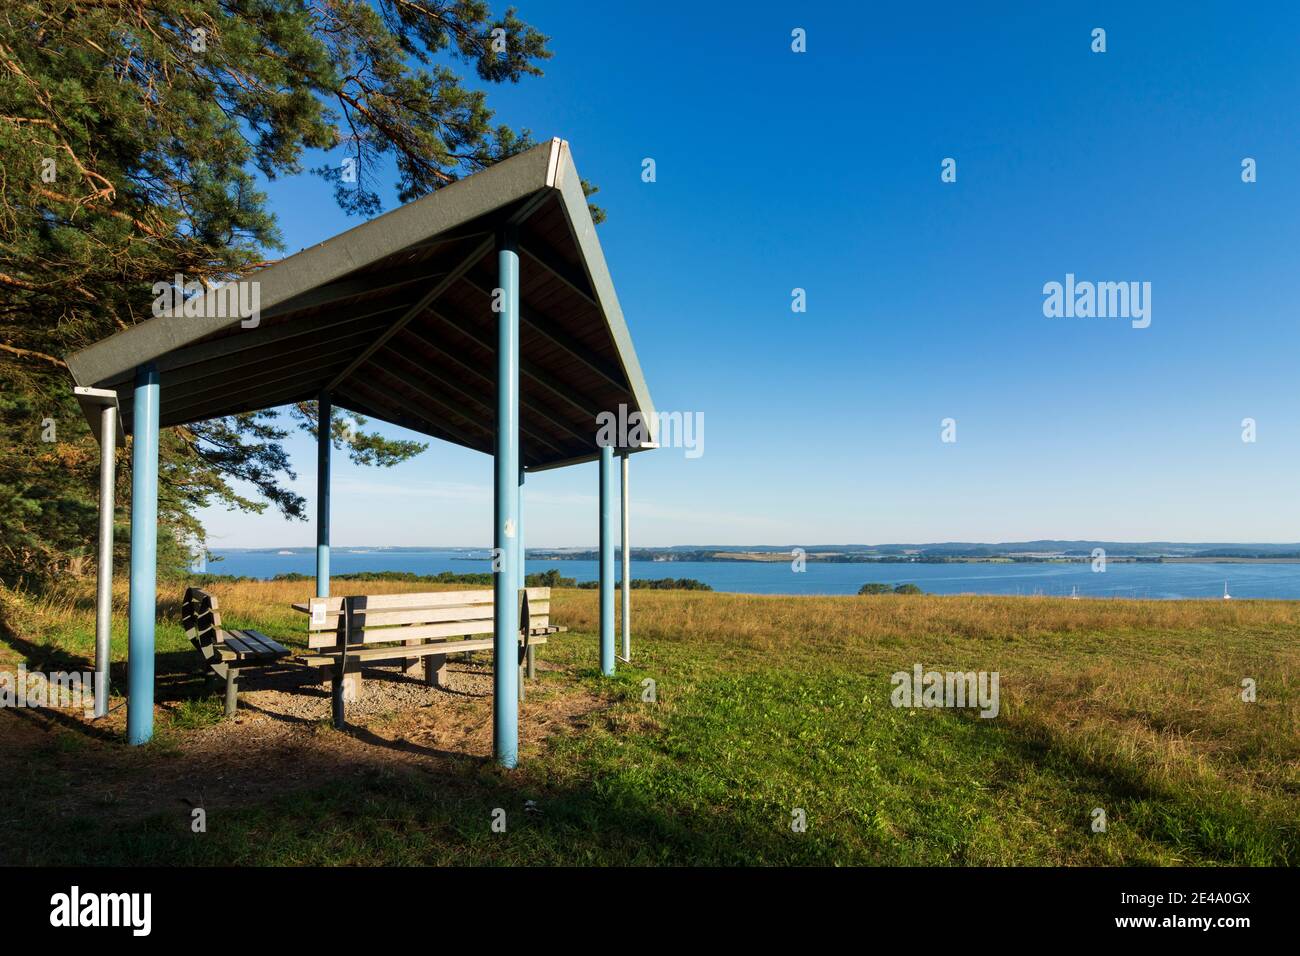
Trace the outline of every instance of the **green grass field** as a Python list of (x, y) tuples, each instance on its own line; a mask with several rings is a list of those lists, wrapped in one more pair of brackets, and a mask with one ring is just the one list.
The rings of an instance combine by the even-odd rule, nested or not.
[[(543, 649), (544, 669), (523, 708), (520, 768), (502, 772), (490, 762), (490, 698), (455, 701), (439, 721), (464, 721), (463, 743), (430, 748), (419, 739), (452, 739), (426, 715), (397, 712), (375, 716), (345, 735), (320, 722), (281, 728), (273, 720), (223, 729), (218, 692), (207, 687), (169, 603), (158, 631), (159, 680), (156, 742), (131, 751), (120, 742), (121, 707), (101, 729), (76, 716), (0, 713), (0, 800), (5, 862), (207, 864), (446, 864), (1293, 865), (1300, 861), (1300, 604), (1289, 602), (1148, 602), (913, 596), (798, 598), (679, 592), (638, 592), (634, 598), (634, 664), (609, 681), (598, 674), (594, 591), (557, 590), (552, 617), (573, 629)], [(85, 598), (40, 603), (0, 591), (0, 667), (87, 668), (93, 649), (93, 615)], [(997, 718), (983, 720), (970, 710), (894, 708), (889, 675), (917, 664), (933, 670), (998, 671), (1002, 704)], [(251, 626), (301, 647), (302, 618), (287, 610), (311, 585), (259, 583), (218, 586), (228, 626)], [(204, 788), (232, 781), (249, 786), (245, 796), (207, 801)], [(191, 832), (193, 806), (207, 809), (207, 832)], [(119, 619), (115, 660), (125, 657), (125, 622)], [(1240, 699), (1245, 677), (1257, 684), (1256, 702)], [(1104, 809), (1107, 831), (1094, 833), (1092, 813)], [(495, 809), (505, 810), (505, 833), (492, 829)], [(643, 701), (646, 678), (655, 681), (656, 702)], [(419, 589), (391, 584), (364, 587), (369, 592)], [(328, 767), (311, 770), (319, 754), (332, 754)], [(798, 810), (807, 821), (802, 833), (791, 827)]]

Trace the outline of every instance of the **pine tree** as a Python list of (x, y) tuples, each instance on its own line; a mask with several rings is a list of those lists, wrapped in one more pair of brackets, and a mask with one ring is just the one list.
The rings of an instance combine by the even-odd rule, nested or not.
[[(305, 149), (343, 150), (356, 176), (340, 176), (340, 167), (315, 168), (348, 213), (369, 216), (381, 210), (379, 171), (396, 168), (395, 193), (406, 202), (532, 145), (530, 133), (495, 124), (482, 90), (468, 88), (454, 66), (470, 67), (488, 85), (540, 75), (548, 39), (508, 9), (500, 17), (476, 0), (6, 0), (0, 12), (0, 505), (0, 580), (37, 579), (78, 568), (94, 542), (97, 448), (77, 410), (63, 356), (151, 316), (140, 312), (154, 281), (178, 273), (219, 283), (259, 265), (281, 242), (255, 172), (269, 179), (301, 173)], [(160, 540), (204, 541), (195, 510), (211, 503), (305, 518), (305, 501), (285, 485), (294, 477), (282, 443), (292, 427), (315, 432), (315, 407), (310, 403), (288, 410), (250, 413), (168, 430), (161, 445)], [(336, 410), (332, 437), (358, 462), (385, 466), (408, 459), (426, 446), (359, 430), (365, 420)], [(237, 494), (234, 479), (251, 484), (254, 497)], [(168, 550), (173, 562), (184, 560), (183, 547)], [(54, 442), (43, 422), (56, 423)]]

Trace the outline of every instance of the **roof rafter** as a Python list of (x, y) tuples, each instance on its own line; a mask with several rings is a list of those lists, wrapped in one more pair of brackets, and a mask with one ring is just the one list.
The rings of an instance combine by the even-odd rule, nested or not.
[[(369, 392), (385, 399), (393, 399), (393, 394), (372, 381), (364, 381), (353, 377), (339, 390), (339, 394), (347, 398), (350, 394), (367, 404), (367, 408), (355, 409), (360, 413), (430, 434), (436, 434), (430, 427), (438, 430), (450, 437), (444, 439), (481, 451), (485, 450), (481, 437), (469, 435), (458, 427), (440, 419), (436, 422), (419, 415), (412, 416), (401, 412), (380, 412), (365, 398), (364, 393)], [(491, 434), (489, 433), (487, 447), (491, 448)], [(411, 425), (412, 421), (422, 423), (421, 425)], [(402, 403), (398, 403), (399, 407), (406, 407)]]
[[(542, 369), (535, 363), (521, 359), (521, 372), (594, 420), (601, 410), (596, 403), (578, 394), (555, 376)], [(491, 351), (495, 351), (495, 340), (487, 333), (477, 328), (464, 316), (454, 316), (440, 303), (438, 306), (429, 310), (432, 315)]]
[[(495, 419), (495, 408), (485, 400), (480, 399), (451, 379), (432, 369), (416, 362), (400, 352), (390, 344), (385, 346), (386, 353), (418, 369), (418, 374), (457, 394), (464, 400), (478, 407), (491, 419)], [(432, 401), (436, 401), (447, 407), (454, 407), (447, 403), (443, 397), (433, 395), (428, 392), (428, 383), (419, 380), (390, 366), (381, 366), (382, 370), (412, 388), (427, 396)], [(556, 444), (554, 438), (521, 423), (521, 430), (542, 442), (555, 451), (565, 451), (560, 445)], [(373, 356), (367, 362), (373, 366), (378, 366), (377, 357)]]
[(591, 305), (599, 308), (599, 304), (585, 277), (540, 245), (530, 241), (521, 241), (520, 250), (538, 265), (561, 281)]
[[(628, 385), (621, 371), (571, 334), (563, 330), (556, 321), (520, 303), (520, 319), (601, 376), (610, 384), (624, 390)], [(465, 282), (491, 299), (492, 291), (471, 275), (464, 275)]]
[(422, 312), (450, 286), (489, 252), (494, 247), (495, 239), (489, 238), (475, 246), (473, 250), (453, 269), (448, 273), (417, 301), (403, 312), (397, 320), (351, 363), (331, 380), (327, 386), (328, 391), (334, 389), (408, 323)]
[[(494, 387), (492, 375), (475, 366), (449, 348), (443, 346), (427, 338), (417, 330), (409, 326), (402, 332), (416, 341), (422, 346), (446, 358)], [(530, 409), (557, 427), (584, 442), (589, 442), (592, 437), (591, 433), (581, 431), (560, 417), (558, 413), (544, 405), (521, 394), (520, 401), (524, 407)]]

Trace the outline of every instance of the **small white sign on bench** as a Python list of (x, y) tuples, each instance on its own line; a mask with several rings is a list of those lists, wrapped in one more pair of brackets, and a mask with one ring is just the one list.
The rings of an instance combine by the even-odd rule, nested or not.
[(323, 627), (326, 623), (328, 607), (325, 601), (314, 599), (309, 603), (310, 611), (311, 625), (314, 627)]

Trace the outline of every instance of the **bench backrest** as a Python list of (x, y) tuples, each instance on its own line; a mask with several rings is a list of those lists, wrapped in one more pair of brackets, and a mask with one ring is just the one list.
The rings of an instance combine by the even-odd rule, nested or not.
[[(347, 646), (398, 641), (441, 639), (494, 633), (494, 590), (478, 590), (312, 598), (309, 602), (309, 631), (308, 644), (310, 648), (335, 647), (346, 641)], [(549, 623), (550, 587), (522, 589), (524, 595), (520, 626), (539, 627)]]
[(187, 636), (202, 650), (206, 653), (207, 649), (220, 642), (221, 628), (221, 619), (216, 598), (200, 588), (188, 587), (185, 592), (181, 607), (181, 622)]

